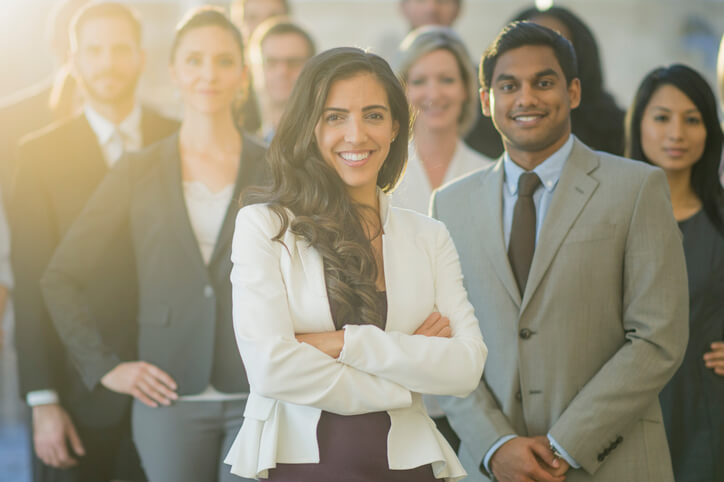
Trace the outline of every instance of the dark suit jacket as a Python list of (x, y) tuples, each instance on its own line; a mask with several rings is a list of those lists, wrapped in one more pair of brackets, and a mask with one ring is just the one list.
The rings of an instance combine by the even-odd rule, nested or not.
[[(96, 321), (88, 308), (92, 300), (83, 291), (93, 280), (94, 266), (108, 259), (119, 259), (136, 266), (139, 298), (138, 313), (138, 358), (156, 365), (171, 375), (177, 383), (179, 395), (199, 393), (211, 383), (222, 392), (247, 392), (248, 386), (233, 332), (230, 273), (231, 269), (230, 251), (239, 194), (243, 188), (263, 182), (265, 173), (264, 148), (250, 137), (245, 136), (234, 196), (225, 216), (209, 265), (205, 265), (189, 220), (183, 195), (178, 136), (173, 136), (142, 152), (125, 158), (104, 181), (57, 250), (43, 278), (42, 285), (45, 297), (57, 327), (81, 371), (88, 388), (96, 387), (100, 378), (119, 362), (118, 356), (106, 347), (96, 328)], [(132, 239), (133, 253), (131, 258), (113, 248), (113, 240), (127, 231)]]
[[(94, 133), (82, 113), (70, 119), (51, 125), (22, 142), (19, 152), (19, 166), (11, 203), (12, 260), (16, 281), (14, 296), (16, 315), (16, 340), (21, 394), (36, 390), (53, 389), (59, 393), (62, 403), (78, 421), (87, 425), (100, 426), (113, 424), (121, 417), (128, 400), (101, 387), (89, 391), (82, 383), (78, 373), (71, 364), (54, 328), (42, 298), (39, 281), (55, 249), (107, 172), (108, 168)], [(87, 291), (89, 298), (93, 300), (89, 307), (110, 350), (124, 358), (133, 358), (135, 350), (133, 326), (136, 298), (131, 279), (135, 276), (132, 267), (111, 259), (104, 259), (94, 266), (91, 276), (94, 280), (105, 280), (110, 276), (119, 281), (111, 283), (91, 283)], [(149, 144), (169, 135), (179, 127), (177, 122), (164, 118), (149, 110), (143, 110), (142, 133), (144, 143)], [(112, 249), (130, 251), (128, 240), (118, 236)]]
[(34, 85), (0, 101), (0, 150), (2, 157), (0, 164), (0, 185), (5, 195), (9, 196), (11, 189), (11, 185), (16, 166), (18, 141), (24, 136), (52, 123), (54, 119), (49, 103), (52, 87), (51, 82), (44, 82), (37, 85)]

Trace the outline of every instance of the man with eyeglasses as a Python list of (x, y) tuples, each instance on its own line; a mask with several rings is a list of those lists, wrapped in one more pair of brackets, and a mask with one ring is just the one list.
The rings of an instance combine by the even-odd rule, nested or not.
[(252, 36), (250, 44), (250, 57), (261, 114), (261, 126), (260, 133), (266, 142), (270, 142), (273, 137), (280, 119), (296, 81), (306, 61), (315, 54), (315, 45), (310, 35), (302, 28), (283, 17), (270, 18), (261, 24)]

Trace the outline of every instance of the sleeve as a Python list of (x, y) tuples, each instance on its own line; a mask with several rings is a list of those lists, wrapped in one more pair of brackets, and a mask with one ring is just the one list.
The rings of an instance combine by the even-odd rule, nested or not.
[(673, 375), (683, 359), (688, 339), (688, 297), (687, 274), (680, 232), (673, 216), (664, 172), (656, 168), (643, 180), (628, 228), (624, 259), (622, 322), (626, 341), (588, 382), (571, 402), (548, 432), (566, 452), (589, 473), (594, 473), (606, 457), (605, 447), (623, 440), (622, 434), (657, 400), (658, 393)]
[(442, 315), (450, 319), (452, 338), (432, 337), (395, 332), (387, 332), (370, 325), (349, 325), (345, 327), (344, 347), (338, 360), (359, 370), (393, 381), (412, 391), (426, 394), (464, 396), (468, 395), (479, 383), (487, 353), (473, 307), (468, 301), (457, 252), (448, 232), (441, 223), (434, 223), (435, 231), (431, 232), (434, 256), (433, 279), (435, 294), (435, 304)]
[[(496, 444), (501, 438), (508, 437), (506, 441), (516, 435), (514, 428), (499, 406), (484, 380), (479, 378), (477, 382), (477, 387), (466, 398), (450, 397), (438, 397), (438, 401), (453, 428), (462, 441), (460, 450), (466, 450), (470, 459), (476, 461), (476, 466), (480, 467), (481, 471), (486, 471), (483, 462), (486, 454), (492, 454)], [(455, 199), (449, 199), (438, 190), (433, 193), (430, 210), (431, 216), (436, 219), (444, 219), (448, 216), (453, 216), (455, 210), (459, 209)]]
[(285, 247), (271, 239), (276, 233), (271, 211), (262, 205), (244, 207), (237, 216), (232, 249), (233, 268), (231, 273), (234, 329), (240, 352), (252, 390), (261, 396), (299, 405), (311, 406), (342, 415), (350, 415), (408, 407), (412, 404), (411, 392), (398, 384), (363, 372), (339, 362), (309, 345), (296, 341), (292, 316), (280, 267), (280, 256)]
[(20, 148), (18, 169), (12, 191), (9, 215), (11, 223), (11, 262), (15, 279), (14, 295), (15, 329), (15, 344), (18, 356), (18, 371), (20, 392), (23, 396), (32, 391), (49, 389), (58, 391), (62, 388), (59, 371), (65, 364), (65, 352), (45, 306), (40, 288), (40, 279), (59, 241), (57, 227), (47, 189), (44, 183), (44, 160), (47, 154), (37, 149), (32, 141)]
[(94, 281), (93, 269), (102, 256), (114, 256), (106, 250), (112, 240), (117, 237), (122, 229), (127, 229), (131, 194), (131, 157), (125, 157), (108, 173), (69, 230), (55, 252), (42, 278), (41, 283), (44, 297), (56, 327), (87, 387), (92, 390), (99, 382), (101, 378), (121, 362), (120, 357), (105, 345), (91, 312), (89, 300), (85, 297), (85, 286)]

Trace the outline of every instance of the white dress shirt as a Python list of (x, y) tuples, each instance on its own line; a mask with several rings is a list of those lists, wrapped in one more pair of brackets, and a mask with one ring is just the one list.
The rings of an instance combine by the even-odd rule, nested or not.
[[(431, 195), (433, 190), (423, 164), (417, 153), (415, 144), (412, 140), (408, 146), (408, 162), (403, 178), (392, 194), (392, 205), (412, 210), (426, 215), (428, 214)], [(462, 140), (458, 140), (455, 152), (446, 172), (442, 183), (443, 185), (457, 178), (465, 175), (473, 171), (490, 165), (494, 162), (475, 151), (466, 145)]]
[(138, 151), (143, 145), (141, 126), (142, 110), (140, 106), (136, 104), (131, 112), (120, 124), (116, 125), (101, 115), (88, 104), (85, 104), (84, 113), (89, 123), (97, 138), (105, 159), (109, 167), (113, 166), (120, 158), (125, 151)]

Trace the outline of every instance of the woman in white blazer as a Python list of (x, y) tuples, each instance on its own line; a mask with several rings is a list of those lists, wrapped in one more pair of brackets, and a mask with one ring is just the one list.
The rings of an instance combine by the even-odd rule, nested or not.
[(405, 167), (409, 117), (404, 91), (385, 61), (375, 55), (351, 48), (337, 48), (311, 58), (300, 75), (268, 154), (273, 177), (272, 187), (255, 194), (237, 216), (232, 252), (233, 315), (235, 332), (251, 388), (242, 427), (226, 459), (234, 474), (283, 482), (369, 480), (383, 482), (458, 480), (466, 475), (454, 453), (425, 412), (421, 393), (464, 396), (478, 386), (487, 352), (471, 305), (467, 300), (456, 250), (444, 225), (417, 213), (390, 207), (386, 193), (396, 185)]

